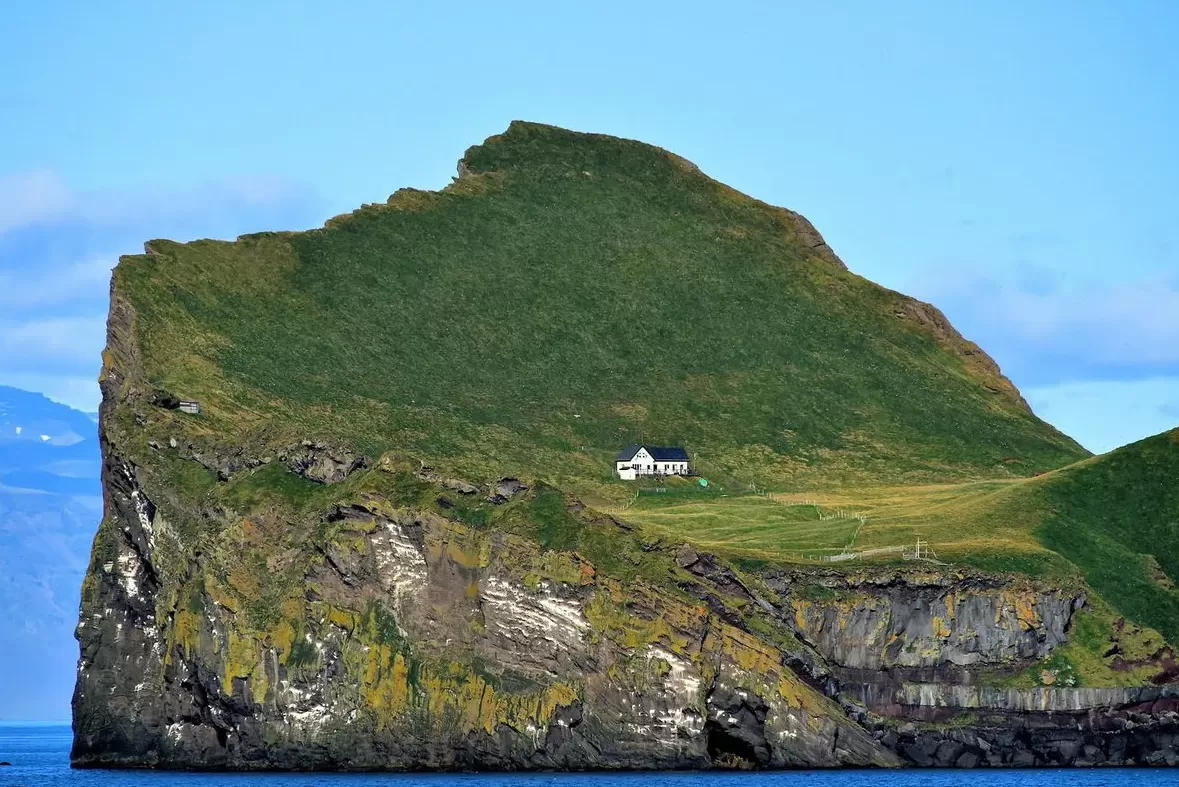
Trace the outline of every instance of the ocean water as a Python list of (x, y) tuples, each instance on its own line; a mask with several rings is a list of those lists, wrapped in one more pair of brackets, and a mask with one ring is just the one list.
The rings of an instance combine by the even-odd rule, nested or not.
[(349, 787), (380, 784), (392, 787), (1056, 787), (1150, 787), (1179, 785), (1179, 770), (1152, 769), (916, 771), (811, 771), (752, 773), (683, 772), (673, 773), (577, 774), (229, 774), (134, 771), (72, 771), (68, 765), (71, 731), (65, 726), (17, 727), (0, 725), (0, 760), (13, 763), (0, 769), (0, 787), (254, 787)]

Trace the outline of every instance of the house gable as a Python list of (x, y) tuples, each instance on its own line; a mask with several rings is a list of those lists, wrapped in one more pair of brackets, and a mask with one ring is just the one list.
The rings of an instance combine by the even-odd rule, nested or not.
[(616, 456), (616, 463), (629, 462), (633, 460), (638, 451), (642, 450), (643, 446), (636, 444), (629, 445)]

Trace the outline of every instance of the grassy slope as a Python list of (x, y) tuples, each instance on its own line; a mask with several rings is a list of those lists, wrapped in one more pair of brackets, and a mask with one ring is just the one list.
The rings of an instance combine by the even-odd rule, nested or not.
[[(931, 544), (943, 560), (993, 571), (1022, 573), (1062, 583), (1084, 582), (1095, 594), (1080, 621), (1076, 639), (1048, 667), (1066, 666), (1086, 685), (1118, 685), (1144, 680), (1159, 669), (1147, 663), (1165, 641), (1179, 645), (1179, 550), (1179, 428), (1036, 478), (921, 486), (845, 486), (833, 491), (723, 498), (700, 491), (663, 500), (641, 495), (625, 514), (662, 534), (687, 534), (720, 553), (741, 561), (790, 560), (803, 551), (837, 553), (847, 544), (848, 519), (816, 523), (801, 500), (813, 500), (821, 511), (864, 512), (868, 519), (855, 533), (854, 546), (857, 551), (913, 543), (919, 536)], [(1113, 670), (1108, 652), (1114, 643), (1130, 666)], [(896, 561), (895, 555), (870, 556), (872, 562)]]
[(1172, 586), (1179, 575), (1179, 430), (1173, 430), (1051, 474), (1041, 493), (1050, 509), (1035, 533), (1042, 543), (1061, 554), (1082, 569), (1089, 584), (1133, 621), (1159, 630), (1171, 643), (1179, 643), (1179, 594)]
[(615, 511), (628, 521), (634, 522), (667, 539), (689, 538), (700, 546), (711, 551), (736, 557), (754, 557), (780, 560), (836, 552), (853, 541), (859, 522), (855, 520), (823, 521), (814, 506), (786, 505), (760, 496), (746, 495), (731, 497), (702, 495), (694, 499), (642, 499), (630, 507)]
[[(720, 498), (699, 492), (688, 499), (656, 502), (643, 495), (627, 513), (634, 520), (654, 523), (666, 531), (698, 530), (697, 535), (730, 555), (784, 560), (800, 550), (840, 551), (847, 542), (846, 528), (856, 520), (827, 520), (826, 545), (816, 542), (814, 507), (799, 504), (808, 499), (826, 513), (842, 510), (868, 516), (853, 541), (856, 551), (911, 544), (919, 537), (931, 543), (941, 558), (986, 568), (1049, 576), (1080, 572), (1089, 584), (1135, 622), (1160, 629), (1172, 641), (1179, 642), (1179, 594), (1169, 586), (1179, 579), (1179, 430), (1174, 430), (1036, 478), (920, 486), (843, 486), (836, 490), (753, 497)], [(764, 536), (758, 535), (769, 520), (779, 524)]]
[(608, 481), (612, 453), (635, 438), (688, 445), (708, 473), (744, 482), (802, 485), (835, 478), (919, 480), (1000, 477), (1058, 467), (1086, 455), (1079, 446), (1030, 414), (1013, 388), (957, 335), (920, 322), (927, 309), (838, 267), (794, 215), (734, 192), (662, 150), (638, 143), (519, 123), (465, 155), (470, 173), (441, 193), (406, 191), (312, 232), (247, 236), (234, 243), (152, 241), (152, 253), (121, 260), (115, 286), (136, 308), (148, 375), (177, 394), (203, 400), (210, 430), (261, 439), (314, 435), (346, 440), (373, 454), (398, 449), (479, 477), (509, 472), (549, 478), (568, 488), (616, 495)]

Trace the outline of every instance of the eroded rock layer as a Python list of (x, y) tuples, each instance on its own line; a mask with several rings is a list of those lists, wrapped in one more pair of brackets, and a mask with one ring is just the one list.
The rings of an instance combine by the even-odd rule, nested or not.
[[(189, 555), (187, 561), (163, 568), (167, 552), (184, 550), (184, 534), (154, 504), (138, 469), (108, 453), (109, 510), (85, 592), (79, 635), (83, 650), (76, 698), (75, 764), (225, 768), (686, 768), (729, 763), (767, 767), (895, 764), (896, 758), (784, 662), (788, 632), (762, 607), (754, 615), (779, 641), (754, 632), (738, 609), (743, 602), (713, 584), (703, 600), (638, 579), (628, 584), (602, 575), (574, 553), (539, 550), (532, 541), (501, 531), (484, 532), (433, 513), (404, 508), (375, 493), (327, 512), (309, 549), (274, 550), (281, 529), (292, 524), (264, 516), (225, 527), (219, 539), (233, 550)], [(292, 578), (285, 598), (267, 597), (267, 582), (247, 571), (253, 564)], [(615, 522), (585, 518), (580, 526), (617, 529)], [(710, 605), (731, 610), (726, 623)]]

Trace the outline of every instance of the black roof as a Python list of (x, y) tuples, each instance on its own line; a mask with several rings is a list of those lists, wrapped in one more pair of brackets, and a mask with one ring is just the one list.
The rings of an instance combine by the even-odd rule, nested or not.
[(646, 448), (647, 452), (657, 461), (690, 462), (689, 456), (686, 450), (680, 446), (667, 447), (633, 444), (627, 446), (616, 458), (617, 462), (630, 461), (641, 448)]

